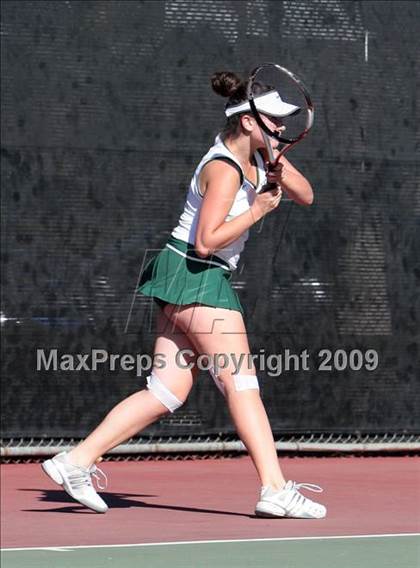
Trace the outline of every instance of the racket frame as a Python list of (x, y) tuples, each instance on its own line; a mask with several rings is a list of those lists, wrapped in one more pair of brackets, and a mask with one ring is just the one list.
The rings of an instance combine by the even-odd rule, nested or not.
[[(314, 106), (308, 90), (302, 81), (293, 73), (284, 67), (272, 62), (268, 62), (260, 65), (253, 70), (247, 82), (246, 92), (251, 111), (258, 125), (261, 129), (269, 160), (269, 169), (274, 168), (278, 163), (281, 157), (301, 140), (306, 137), (313, 125), (314, 119)], [(275, 68), (289, 76), (296, 85), (304, 97), (306, 105), (306, 120), (305, 127), (299, 135), (293, 138), (284, 137), (278, 132), (273, 131), (264, 123), (256, 106), (255, 99), (252, 88), (258, 73), (264, 68)], [(278, 149), (279, 153), (275, 158), (270, 138), (276, 139), (280, 143), (284, 143), (283, 147)]]

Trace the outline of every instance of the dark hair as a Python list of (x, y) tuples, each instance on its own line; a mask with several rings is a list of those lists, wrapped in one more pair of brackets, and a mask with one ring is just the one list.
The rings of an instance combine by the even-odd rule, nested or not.
[[(226, 108), (239, 104), (247, 100), (246, 81), (241, 80), (240, 77), (233, 72), (228, 71), (214, 72), (211, 78), (211, 82), (213, 90), (222, 97), (228, 97)], [(240, 116), (244, 113), (239, 113), (227, 118), (226, 122), (221, 133), (222, 138), (236, 134), (240, 121)], [(253, 91), (257, 94), (261, 94), (272, 89), (271, 87), (260, 84), (256, 84)]]

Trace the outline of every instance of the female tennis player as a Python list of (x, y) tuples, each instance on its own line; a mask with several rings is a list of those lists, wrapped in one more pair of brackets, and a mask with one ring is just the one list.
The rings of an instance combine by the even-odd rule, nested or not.
[[(283, 155), (275, 171), (265, 172), (267, 158), (263, 135), (251, 112), (246, 93), (246, 84), (231, 71), (213, 74), (212, 87), (215, 92), (228, 99), (225, 109), (227, 119), (224, 128), (195, 170), (189, 188), (184, 210), (164, 249), (149, 262), (142, 276), (138, 292), (154, 298), (159, 307), (158, 334), (155, 345), (155, 353), (164, 354), (165, 365), (153, 368), (144, 389), (128, 397), (111, 410), (100, 425), (83, 441), (68, 453), (64, 452), (42, 463), (44, 471), (76, 500), (97, 512), (105, 512), (108, 507), (93, 487), (92, 478), (102, 473), (95, 464), (100, 456), (136, 434), (169, 412), (173, 412), (185, 402), (199, 371), (192, 363), (203, 353), (212, 363), (220, 352), (231, 355), (221, 368), (213, 366), (212, 377), (223, 393), (238, 434), (249, 452), (261, 482), (261, 494), (255, 510), (257, 515), (271, 517), (320, 518), (326, 516), (326, 508), (301, 494), (300, 489), (323, 491), (319, 486), (286, 481), (280, 467), (268, 418), (260, 396), (257, 374), (251, 358), (241, 304), (230, 282), (251, 227), (279, 206), (283, 191), (298, 204), (310, 205), (313, 200), (311, 184)], [(297, 107), (283, 101), (267, 87), (261, 86), (261, 93), (253, 100), (270, 129), (283, 130), (282, 118), (296, 112)], [(275, 183), (274, 189), (261, 191), (266, 182)], [(190, 358), (179, 354), (189, 349)], [(235, 361), (243, 361), (241, 368), (236, 368)]]

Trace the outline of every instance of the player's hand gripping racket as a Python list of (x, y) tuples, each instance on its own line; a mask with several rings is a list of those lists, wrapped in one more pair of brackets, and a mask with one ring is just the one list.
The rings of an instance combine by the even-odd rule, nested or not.
[[(287, 69), (274, 63), (264, 63), (252, 71), (247, 83), (247, 95), (251, 110), (257, 123), (261, 129), (264, 140), (268, 158), (268, 171), (274, 171), (279, 162), (281, 157), (307, 135), (313, 125), (314, 117), (314, 107), (308, 91), (301, 80), (297, 76)], [(268, 183), (262, 188), (261, 192), (276, 188), (276, 183)]]

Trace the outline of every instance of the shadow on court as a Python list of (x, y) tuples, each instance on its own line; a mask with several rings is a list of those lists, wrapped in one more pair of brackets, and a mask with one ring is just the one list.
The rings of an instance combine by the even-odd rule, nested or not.
[[(259, 519), (254, 515), (248, 515), (232, 511), (208, 509), (204, 508), (186, 507), (170, 505), (149, 503), (142, 501), (134, 500), (133, 497), (142, 497), (157, 498), (157, 495), (134, 494), (108, 493), (101, 493), (108, 506), (112, 509), (138, 507), (148, 509), (158, 509), (176, 511), (182, 511), (203, 514), (208, 514), (225, 515), (254, 518)], [(70, 503), (72, 506), (59, 508), (45, 509), (46, 508), (38, 509), (34, 508), (28, 509), (23, 509), (24, 512), (32, 512), (49, 513), (54, 512), (67, 513), (98, 514), (81, 505), (75, 504), (74, 500), (64, 491), (56, 490), (26, 489), (18, 489), (21, 491), (29, 491), (40, 494), (38, 500), (44, 503)]]

